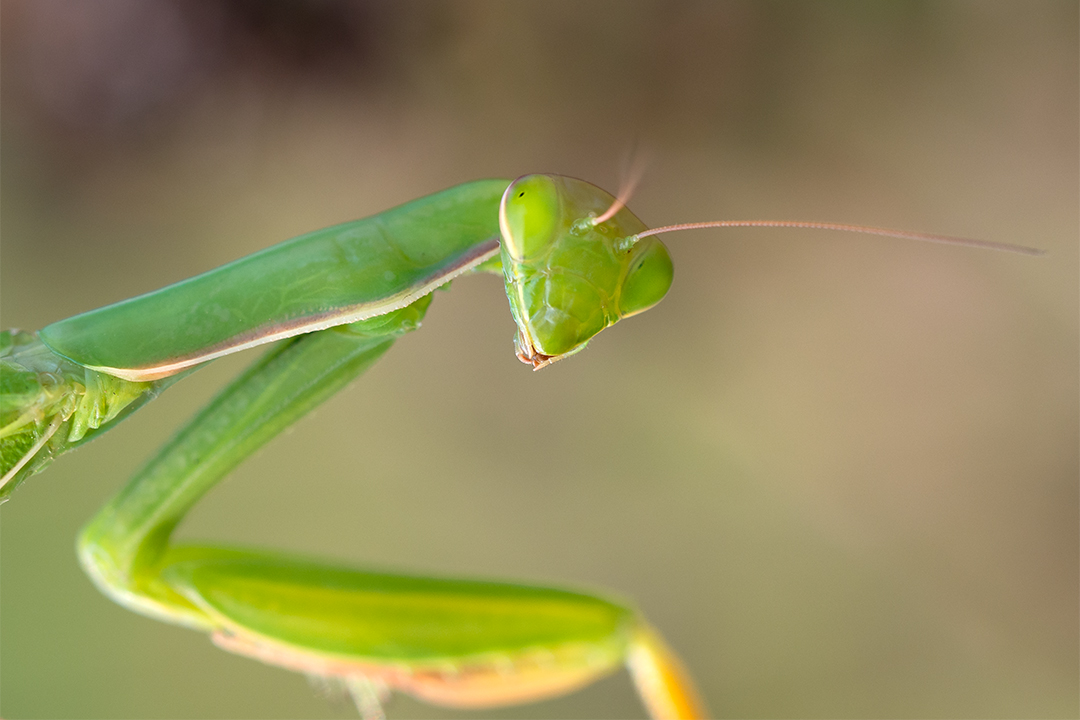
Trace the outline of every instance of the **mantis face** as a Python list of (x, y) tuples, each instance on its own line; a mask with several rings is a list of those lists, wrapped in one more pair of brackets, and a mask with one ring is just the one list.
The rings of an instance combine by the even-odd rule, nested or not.
[(663, 298), (672, 283), (673, 266), (665, 245), (652, 236), (637, 242), (627, 240), (648, 228), (624, 206), (602, 224), (592, 222), (617, 202), (609, 193), (585, 181), (558, 175), (527, 175), (511, 183), (502, 196), (499, 215), (502, 267), (511, 310), (518, 328), (515, 343), (518, 358), (538, 369), (583, 349), (593, 336), (621, 319), (649, 309)]

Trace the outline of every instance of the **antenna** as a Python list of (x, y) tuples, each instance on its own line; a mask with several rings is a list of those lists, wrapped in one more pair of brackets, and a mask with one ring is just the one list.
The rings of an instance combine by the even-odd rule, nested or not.
[(635, 154), (628, 172), (612, 205), (601, 215), (588, 221), (594, 227), (608, 220), (625, 207), (643, 176), (648, 163), (639, 152)]
[[(1043, 250), (1024, 246), (942, 235), (922, 233), (866, 226), (821, 222), (759, 220), (747, 221), (717, 221), (675, 224), (651, 229), (629, 237), (620, 243), (621, 249), (628, 249), (645, 237), (684, 230), (712, 228), (755, 227), (814, 229), (858, 233), (958, 246), (965, 246), (1013, 253), (1031, 256), (1041, 256), (1047, 253)], [(603, 217), (608, 218), (616, 211), (609, 210)], [(596, 224), (602, 220), (598, 218), (593, 222)]]

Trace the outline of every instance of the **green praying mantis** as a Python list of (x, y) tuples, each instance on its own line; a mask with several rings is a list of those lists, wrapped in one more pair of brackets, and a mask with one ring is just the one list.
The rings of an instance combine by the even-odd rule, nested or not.
[(472, 272), (501, 272), (516, 328), (516, 355), (537, 370), (580, 351), (603, 329), (658, 304), (672, 284), (673, 264), (660, 233), (705, 227), (766, 226), (850, 231), (1035, 254), (1037, 250), (982, 241), (830, 223), (728, 221), (675, 225), (649, 230), (618, 198), (585, 181), (554, 175), (529, 175), (513, 180), (481, 180), (460, 185), (364, 219), (303, 235), (164, 289), (54, 323), (35, 334), (12, 330), (0, 334), (0, 500), (60, 454), (93, 439), (211, 359), (281, 340), (221, 393), (149, 461), (83, 530), (78, 543), (79, 560), (96, 585), (115, 602), (146, 616), (208, 633), (220, 648), (303, 673), (341, 679), (365, 717), (381, 717), (381, 702), (394, 690), (437, 704), (463, 708), (496, 707), (566, 694), (626, 665), (648, 713), (657, 718), (705, 717), (709, 714), (675, 652), (635, 609), (603, 597), (552, 587), (364, 572), (270, 550), (171, 544), (171, 533), (203, 495), (249, 455), (366, 370), (402, 335), (418, 328), (435, 289)]

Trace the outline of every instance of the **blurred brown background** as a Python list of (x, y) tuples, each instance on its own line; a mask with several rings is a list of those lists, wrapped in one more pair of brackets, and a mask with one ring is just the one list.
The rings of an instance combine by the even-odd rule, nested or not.
[[(653, 160), (631, 207), (649, 224), (731, 218), (823, 219), (956, 234), (1050, 249), (1043, 259), (832, 234), (741, 230), (671, 236), (677, 282), (662, 305), (599, 336), (585, 353), (535, 375), (513, 358), (512, 323), (497, 277), (463, 280), (437, 298), (423, 331), (404, 339), (371, 374), (252, 460), (196, 509), (180, 535), (281, 547), (385, 568), (573, 583), (632, 597), (687, 659), (717, 715), (732, 717), (1076, 717), (1078, 713), (1078, 16), (1076, 2), (228, 2), (4, 0), (2, 7), (2, 325), (30, 328), (165, 285), (305, 231), (365, 215), (468, 179), (546, 171), (582, 176), (614, 190), (634, 148)], [(29, 481), (2, 510), (0, 710), (4, 717), (351, 717), (348, 702), (313, 691), (303, 678), (215, 650), (203, 636), (129, 614), (97, 593), (76, 565), (75, 532), (140, 463), (252, 355), (215, 362), (114, 432)], [(636, 717), (643, 713), (624, 673), (562, 700), (487, 713), (452, 713), (398, 697), (390, 717)]]

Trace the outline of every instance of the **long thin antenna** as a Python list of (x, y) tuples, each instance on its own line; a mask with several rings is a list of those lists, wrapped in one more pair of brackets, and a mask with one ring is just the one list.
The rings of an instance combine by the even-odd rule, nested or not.
[[(1047, 251), (1024, 246), (942, 235), (921, 233), (866, 226), (818, 222), (756, 220), (750, 221), (718, 221), (676, 224), (651, 229), (628, 238), (628, 247), (645, 237), (676, 231), (710, 228), (757, 227), (815, 229), (867, 234), (951, 245), (972, 247), (1035, 256), (1045, 255)], [(608, 217), (615, 213), (609, 210), (604, 217)], [(596, 222), (602, 221), (598, 217)]]
[(594, 227), (606, 221), (619, 212), (625, 206), (632, 196), (644, 174), (648, 163), (640, 153), (636, 153), (629, 170), (616, 198), (610, 207), (601, 215), (590, 220), (590, 224)]

